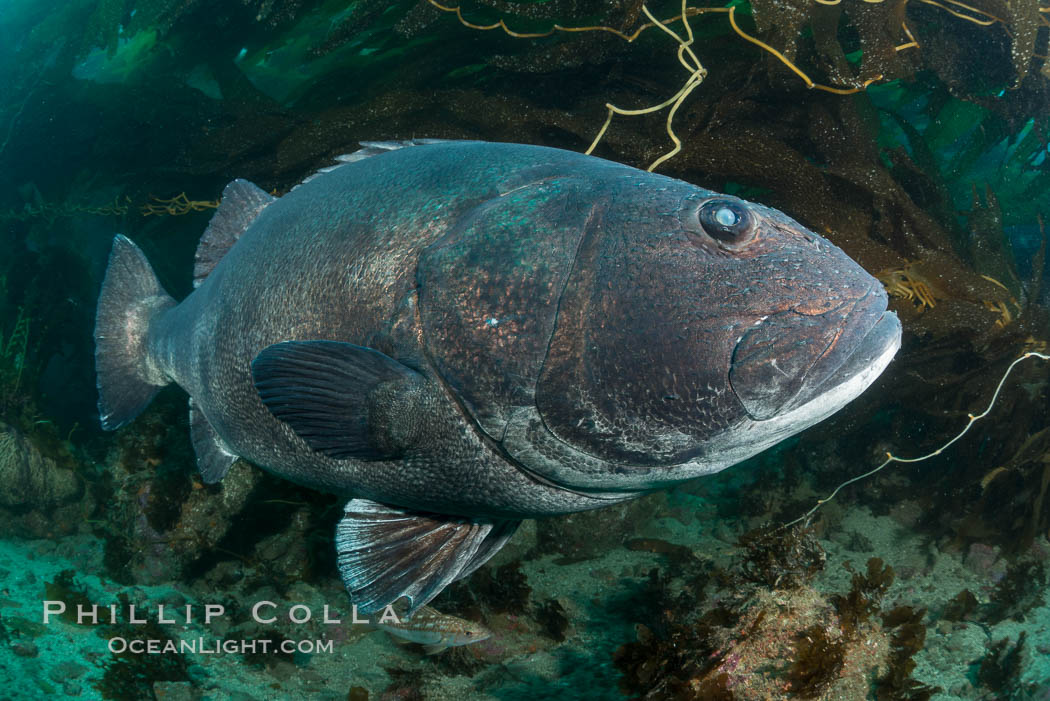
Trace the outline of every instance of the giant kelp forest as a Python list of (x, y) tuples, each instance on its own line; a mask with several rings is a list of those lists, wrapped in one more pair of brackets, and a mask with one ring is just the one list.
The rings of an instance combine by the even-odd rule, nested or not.
[[(337, 698), (412, 698), (437, 677), (456, 677), (484, 692), (509, 677), (530, 694), (543, 686), (514, 673), (514, 657), (540, 650), (569, 667), (604, 665), (612, 692), (653, 699), (842, 698), (1035, 698), (1040, 689), (1023, 670), (1040, 654), (1024, 632), (984, 643), (955, 691), (915, 677), (916, 662), (932, 636), (1026, 620), (1045, 588), (1050, 522), (1050, 364), (1034, 359), (1017, 366), (992, 412), (949, 452), (923, 463), (897, 465), (848, 487), (800, 527), (777, 531), (844, 480), (881, 462), (886, 453), (917, 456), (938, 448), (984, 408), (1009, 362), (1050, 342), (1045, 232), (1050, 210), (1050, 5), (1031, 0), (734, 0), (727, 5), (629, 0), (358, 0), (109, 0), (54, 3), (6, 0), (0, 22), (0, 506), (10, 535), (39, 540), (91, 535), (104, 544), (98, 576), (129, 586), (177, 581), (237, 598), (263, 583), (288, 597), (300, 581), (339, 589), (329, 539), (338, 508), (334, 498), (290, 486), (240, 463), (222, 485), (203, 486), (194, 474), (182, 393), (172, 389), (134, 426), (112, 436), (97, 429), (91, 335), (95, 301), (111, 237), (121, 231), (143, 246), (169, 292), (189, 293), (193, 251), (227, 181), (242, 176), (279, 195), (361, 141), (422, 137), (527, 142), (590, 153), (775, 206), (830, 239), (883, 281), (905, 328), (902, 352), (875, 386), (841, 413), (793, 440), (726, 473), (629, 506), (540, 523), (526, 542), (435, 603), (460, 616), (515, 621), (519, 644), (461, 649), (367, 684), (345, 684)], [(895, 562), (849, 520), (860, 508), (909, 532), (931, 561), (945, 553), (994, 576), (981, 591), (960, 587), (924, 606), (892, 592), (945, 585), (925, 578), (937, 568)], [(571, 568), (615, 552), (637, 555), (652, 567), (606, 586), (621, 592), (614, 607), (576, 607), (530, 582), (530, 561)], [(155, 684), (202, 686), (194, 665), (120, 657), (105, 662), (102, 679), (86, 684), (107, 699), (159, 694)], [(731, 547), (716, 557), (666, 534), (646, 537), (644, 524), (671, 517), (690, 533), (718, 532)], [(606, 615), (622, 621), (603, 645), (566, 652), (585, 621)], [(0, 616), (0, 642), (31, 652), (42, 631)], [(89, 586), (68, 574), (46, 584), (72, 596)], [(831, 542), (854, 556), (847, 571), (825, 553)], [(842, 574), (832, 590), (814, 583), (831, 568)], [(272, 661), (244, 661), (272, 673)]]

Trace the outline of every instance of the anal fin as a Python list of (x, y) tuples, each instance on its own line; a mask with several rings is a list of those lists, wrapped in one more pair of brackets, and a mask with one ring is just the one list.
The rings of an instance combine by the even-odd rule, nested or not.
[[(354, 499), (346, 504), (344, 516), (336, 528), (337, 559), (342, 578), (354, 604), (364, 614), (375, 612), (403, 597), (410, 601), (405, 615), (410, 616), (441, 592), (447, 585), (477, 568), (504, 544), (516, 527), (501, 521), (474, 521), (466, 518), (405, 510), (362, 499)], [(494, 540), (486, 542), (493, 530), (498, 535)]]
[(197, 461), (199, 472), (204, 483), (209, 484), (216, 483), (222, 480), (238, 456), (231, 451), (212, 426), (205, 415), (191, 398), (189, 402), (190, 426), (190, 435)]

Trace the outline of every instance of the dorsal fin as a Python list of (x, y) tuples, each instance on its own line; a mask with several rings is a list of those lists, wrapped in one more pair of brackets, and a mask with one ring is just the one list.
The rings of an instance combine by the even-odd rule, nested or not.
[(348, 154), (342, 154), (335, 157), (336, 164), (322, 168), (308, 176), (292, 189), (300, 186), (324, 174), (348, 164), (381, 154), (407, 147), (444, 143), (451, 141), (446, 139), (414, 138), (413, 139), (394, 141), (375, 141), (359, 142), (362, 148)]
[(194, 270), (194, 288), (198, 287), (264, 208), (277, 199), (252, 183), (242, 179), (237, 179), (228, 184), (223, 192), (221, 203), (200, 241), (196, 252)]
[(381, 141), (369, 141), (359, 142), (362, 148), (352, 153), (337, 156), (336, 160), (343, 163), (355, 162), (376, 155), (408, 147), (444, 143), (451, 141), (446, 139), (414, 138), (407, 140)]

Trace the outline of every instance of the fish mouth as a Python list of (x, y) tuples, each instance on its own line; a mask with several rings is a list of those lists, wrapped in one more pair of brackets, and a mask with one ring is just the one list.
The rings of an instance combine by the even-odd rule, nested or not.
[(768, 421), (815, 401), (836, 387), (849, 383), (858, 375), (866, 375), (872, 364), (884, 358), (880, 373), (899, 348), (901, 329), (895, 314), (886, 311), (887, 299), (884, 290), (876, 284), (857, 300), (821, 314), (807, 314), (795, 311), (783, 312), (761, 319), (739, 339), (734, 350), (730, 374), (730, 384), (749, 417), (756, 421)]
[(883, 311), (859, 341), (844, 358), (830, 357), (833, 367), (813, 367), (820, 372), (813, 373), (800, 392), (783, 410), (788, 415), (801, 411), (808, 407), (828, 409), (833, 412), (856, 397), (876, 379), (888, 365), (900, 347), (902, 328), (895, 312)]
[(866, 325), (858, 342), (851, 345), (848, 353), (833, 367), (818, 368), (823, 372), (811, 374), (801, 390), (774, 417), (764, 420), (746, 421), (741, 429), (732, 431), (710, 443), (707, 455), (715, 458), (698, 459), (694, 472), (698, 475), (717, 471), (748, 458), (772, 445), (825, 419), (844, 407), (872, 384), (887, 367), (898, 350), (901, 342), (901, 325), (894, 312), (881, 311), (872, 324)]

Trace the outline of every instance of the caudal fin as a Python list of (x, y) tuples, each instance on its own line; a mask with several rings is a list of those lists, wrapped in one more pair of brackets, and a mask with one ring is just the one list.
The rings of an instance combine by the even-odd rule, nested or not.
[(130, 422), (147, 406), (154, 396), (169, 381), (155, 367), (148, 357), (147, 336), (150, 324), (157, 316), (176, 304), (161, 286), (143, 252), (125, 236), (117, 235), (114, 240), (98, 303), (94, 335), (99, 411), (102, 429), (114, 430)]

